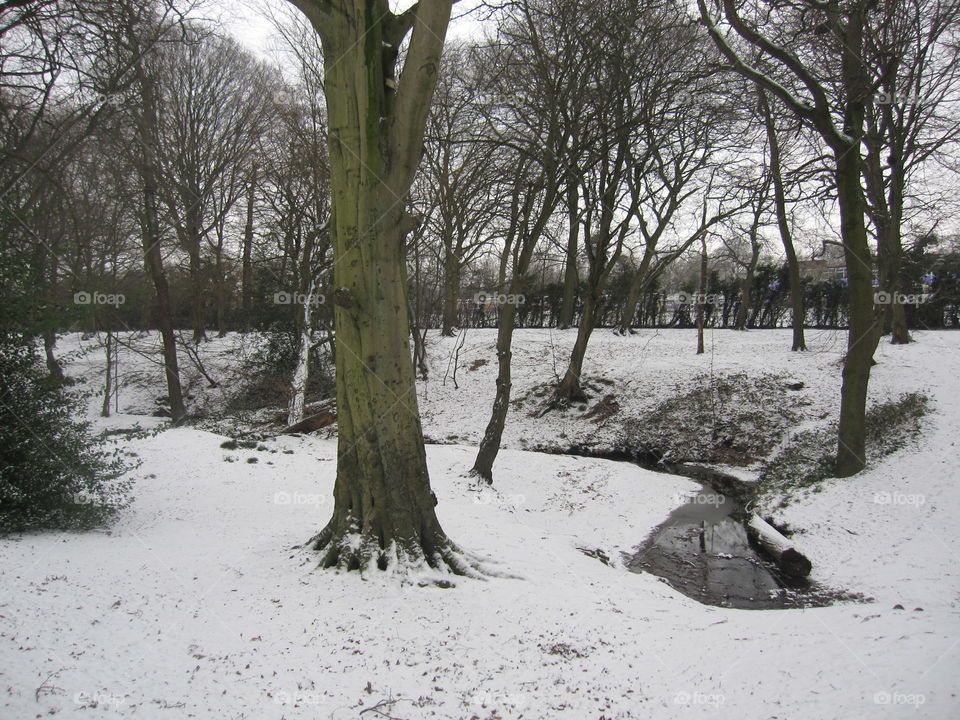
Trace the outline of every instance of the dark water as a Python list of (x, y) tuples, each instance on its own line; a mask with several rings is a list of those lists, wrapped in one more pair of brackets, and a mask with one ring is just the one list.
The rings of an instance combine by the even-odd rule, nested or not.
[(743, 520), (744, 510), (740, 503), (705, 486), (698, 494), (673, 512), (669, 517), (634, 554), (625, 558), (629, 568), (636, 572), (648, 572), (662, 578), (677, 590), (703, 603), (726, 607), (749, 609), (772, 609), (826, 604), (813, 593), (809, 593), (809, 584), (790, 587), (780, 575), (775, 565), (761, 556), (750, 543)]

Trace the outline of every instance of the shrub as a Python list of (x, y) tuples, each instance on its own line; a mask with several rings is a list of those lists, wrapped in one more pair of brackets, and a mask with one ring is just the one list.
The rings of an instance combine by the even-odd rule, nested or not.
[(648, 460), (673, 462), (684, 461), (716, 462), (745, 466), (772, 452), (788, 429), (798, 421), (797, 409), (803, 401), (797, 393), (789, 391), (783, 379), (771, 374), (751, 377), (744, 373), (712, 376), (699, 375), (688, 385), (677, 387), (674, 396), (658, 404), (648, 414), (626, 421), (618, 444), (627, 452)]
[(84, 395), (48, 378), (43, 371), (33, 341), (19, 334), (0, 334), (0, 533), (42, 529), (83, 530), (104, 522), (126, 504), (131, 480), (120, 479), (130, 468), (118, 457), (119, 451), (105, 449), (102, 439), (93, 437), (88, 424), (75, 418), (81, 411)]

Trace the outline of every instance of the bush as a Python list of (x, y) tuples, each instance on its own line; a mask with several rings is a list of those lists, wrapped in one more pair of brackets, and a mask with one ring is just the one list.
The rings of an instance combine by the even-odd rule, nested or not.
[(658, 404), (649, 414), (625, 422), (618, 445), (626, 451), (642, 459), (658, 462), (706, 462), (747, 465), (771, 453), (788, 431), (800, 419), (797, 410), (804, 401), (796, 392), (789, 391), (785, 380), (772, 374), (750, 377), (745, 372), (715, 376), (699, 375), (688, 385), (677, 387), (674, 396)]
[[(243, 364), (244, 384), (231, 399), (228, 408), (232, 413), (269, 408), (284, 407), (289, 403), (291, 390), (290, 384), (299, 356), (299, 337), (292, 329), (276, 326), (260, 335), (262, 339), (257, 348)], [(310, 354), (309, 380), (307, 390), (307, 401), (317, 398), (332, 397), (335, 391), (332, 367), (325, 353), (319, 348), (314, 348)]]
[(131, 481), (120, 479), (130, 468), (118, 457), (119, 451), (106, 451), (102, 440), (91, 435), (88, 424), (73, 417), (81, 412), (84, 396), (48, 378), (43, 370), (33, 341), (20, 334), (0, 334), (0, 533), (42, 529), (78, 530), (101, 524), (126, 505)]

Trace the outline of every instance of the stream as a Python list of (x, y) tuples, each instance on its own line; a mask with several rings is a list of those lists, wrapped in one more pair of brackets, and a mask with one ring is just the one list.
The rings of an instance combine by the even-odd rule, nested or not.
[(773, 562), (765, 558), (749, 540), (743, 520), (745, 514), (744, 505), (704, 484), (699, 492), (672, 513), (633, 554), (624, 557), (627, 567), (633, 572), (648, 572), (661, 578), (677, 590), (694, 599), (706, 604), (743, 609), (774, 609), (810, 605), (803, 591), (810, 585), (790, 587)]
[(741, 609), (778, 609), (826, 606), (840, 600), (861, 600), (860, 596), (823, 587), (807, 579), (787, 579), (766, 553), (750, 539), (746, 531), (747, 507), (754, 494), (749, 484), (707, 466), (691, 464), (668, 464), (653, 462), (621, 451), (603, 452), (582, 448), (572, 448), (561, 453), (630, 462), (645, 469), (688, 477), (700, 485), (699, 491), (690, 495), (686, 503), (675, 509), (634, 552), (624, 554), (624, 564), (633, 572), (654, 574), (678, 591), (704, 604)]

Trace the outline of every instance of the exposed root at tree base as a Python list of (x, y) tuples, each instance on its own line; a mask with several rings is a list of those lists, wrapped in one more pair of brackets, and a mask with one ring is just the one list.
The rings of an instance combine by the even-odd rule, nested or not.
[(488, 565), (490, 561), (463, 550), (441, 534), (427, 542), (420, 540), (390, 540), (384, 548), (375, 537), (357, 532), (336, 532), (329, 523), (323, 530), (309, 539), (303, 546), (321, 554), (319, 567), (348, 571), (358, 570), (362, 577), (371, 577), (377, 572), (396, 577), (405, 582), (415, 582), (420, 586), (455, 587), (454, 577), (485, 580), (489, 577), (516, 577), (491, 569)]

